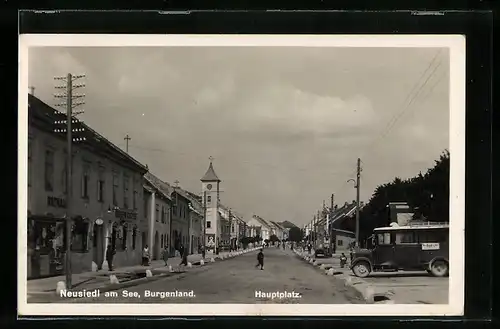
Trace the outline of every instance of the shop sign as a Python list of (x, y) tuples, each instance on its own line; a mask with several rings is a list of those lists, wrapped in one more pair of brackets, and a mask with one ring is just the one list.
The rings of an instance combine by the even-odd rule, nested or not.
[(54, 196), (48, 196), (47, 199), (47, 205), (52, 207), (61, 208), (66, 208), (66, 200), (62, 198), (52, 197)]
[(131, 212), (123, 210), (115, 210), (115, 216), (116, 218), (127, 219), (137, 219), (137, 213), (135, 212)]

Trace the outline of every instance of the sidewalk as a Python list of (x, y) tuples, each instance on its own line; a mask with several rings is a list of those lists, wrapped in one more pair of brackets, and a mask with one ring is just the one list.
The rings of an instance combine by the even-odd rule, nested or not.
[[(72, 288), (83, 289), (95, 289), (104, 285), (111, 285), (110, 280), (110, 275), (114, 275), (121, 281), (133, 281), (130, 279), (145, 278), (147, 269), (151, 271), (153, 275), (157, 275), (169, 273), (169, 266), (171, 266), (174, 272), (185, 271), (185, 269), (180, 270), (181, 257), (169, 257), (166, 267), (164, 260), (155, 260), (151, 262), (149, 266), (135, 265), (116, 268), (112, 271), (106, 270), (102, 270), (95, 272), (88, 272), (72, 274)], [(58, 282), (66, 282), (65, 276), (57, 276), (47, 278), (27, 280), (27, 295), (48, 294), (55, 293)], [(204, 263), (210, 263), (212, 258), (219, 260), (229, 258), (231, 253), (233, 257), (243, 253), (253, 251), (253, 249), (248, 249), (244, 251), (242, 250), (235, 252), (222, 252), (217, 255), (210, 253), (206, 253)], [(193, 254), (188, 256), (188, 261), (192, 266), (199, 265), (202, 258), (202, 254)]]
[(295, 252), (298, 256), (311, 265), (328, 275), (334, 276), (345, 283), (343, 285), (351, 287), (358, 291), (368, 303), (389, 302), (403, 304), (448, 304), (449, 283), (448, 278), (439, 278), (433, 277), (424, 272), (401, 271), (397, 272), (376, 272), (365, 278), (359, 278), (354, 275), (350, 269), (349, 256), (345, 268), (340, 268), (340, 260), (336, 257), (324, 259), (311, 257), (313, 253), (309, 256), (308, 252)]

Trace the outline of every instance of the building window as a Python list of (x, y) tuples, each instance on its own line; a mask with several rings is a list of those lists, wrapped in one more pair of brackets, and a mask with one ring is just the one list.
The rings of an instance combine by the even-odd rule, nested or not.
[(129, 177), (126, 175), (123, 176), (124, 181), (123, 188), (123, 200), (124, 208), (128, 209), (128, 205), (129, 187)]
[(104, 202), (104, 188), (106, 185), (104, 178), (100, 177), (99, 176), (99, 180), (97, 182), (97, 201), (102, 202)]
[(60, 253), (61, 251), (65, 249), (65, 222), (50, 222), (38, 221), (34, 220), (32, 225), (28, 225), (29, 232), (29, 237), (28, 244), (32, 246), (33, 249), (38, 250), (42, 254), (48, 254), (55, 249), (56, 253)]
[(88, 199), (89, 197), (89, 192), (88, 194), (89, 189), (90, 171), (90, 165), (88, 164), (84, 164), (83, 168), (81, 184), (81, 197), (85, 199)]
[(235, 227), (233, 226), (231, 226), (231, 230), (233, 234), (235, 231)]
[(46, 150), (45, 153), (45, 171), (44, 175), (45, 179), (45, 190), (48, 191), (53, 191), (54, 171), (54, 152), (51, 150)]
[(28, 175), (28, 186), (31, 186), (32, 182), (32, 177), (33, 173), (32, 172), (33, 168), (32, 163), (32, 146), (33, 140), (30, 138), (29, 137), (28, 144), (28, 169), (27, 167)]
[(207, 203), (210, 203), (211, 201), (211, 196), (207, 196)]
[(124, 225), (123, 227), (122, 244), (122, 250), (126, 250), (127, 248), (127, 240), (128, 230), (127, 226)]
[(343, 240), (338, 240), (337, 243), (338, 246), (343, 246)]
[(144, 213), (144, 217), (147, 218), (148, 216), (148, 199), (145, 197), (143, 201)]
[(118, 178), (118, 173), (114, 172), (113, 173), (113, 189), (112, 193), (113, 199), (113, 204), (114, 206), (118, 206), (118, 201), (117, 203), (118, 195), (118, 189), (119, 185)]
[(155, 221), (158, 222), (159, 222), (159, 204), (156, 204), (155, 211)]
[(138, 228), (134, 227), (132, 233), (132, 249), (135, 250), (136, 248), (137, 231), (137, 229)]
[(137, 210), (137, 197), (138, 193), (137, 189), (139, 184), (138, 185), (135, 179), (133, 182), (133, 210)]
[(164, 236), (165, 235), (161, 234), (160, 239), (160, 247), (163, 248), (164, 242)]
[(207, 221), (206, 224), (207, 222), (207, 228), (211, 228), (211, 221)]
[(89, 224), (88, 220), (78, 219), (74, 223), (72, 228), (71, 251), (84, 252), (88, 251), (88, 246)]

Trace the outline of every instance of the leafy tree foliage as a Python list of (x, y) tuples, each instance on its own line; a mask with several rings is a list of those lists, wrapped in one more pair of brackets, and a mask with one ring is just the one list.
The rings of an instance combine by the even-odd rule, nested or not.
[(298, 242), (302, 241), (304, 235), (301, 229), (297, 227), (291, 227), (289, 231), (289, 235), (288, 239), (289, 241)]
[(420, 173), (414, 177), (404, 180), (396, 176), (392, 182), (381, 185), (376, 188), (370, 200), (360, 212), (360, 239), (364, 240), (370, 235), (375, 227), (387, 226), (390, 223), (388, 206), (389, 202), (407, 202), (410, 207), (414, 210), (414, 218), (428, 221), (445, 222), (449, 222), (449, 184), (450, 162), (450, 153), (446, 149), (440, 156), (439, 160), (435, 160), (435, 164), (433, 168), (428, 169), (425, 174)]
[(270, 236), (270, 241), (274, 243), (275, 242), (279, 241), (279, 238), (274, 234)]

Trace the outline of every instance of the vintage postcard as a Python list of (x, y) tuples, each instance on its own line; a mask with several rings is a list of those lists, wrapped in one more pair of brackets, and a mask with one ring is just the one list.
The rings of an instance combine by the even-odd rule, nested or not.
[(464, 306), (465, 38), (457, 35), (125, 35), (20, 35), (19, 124), (18, 315), (131, 315), (252, 315), (259, 316), (462, 315)]

